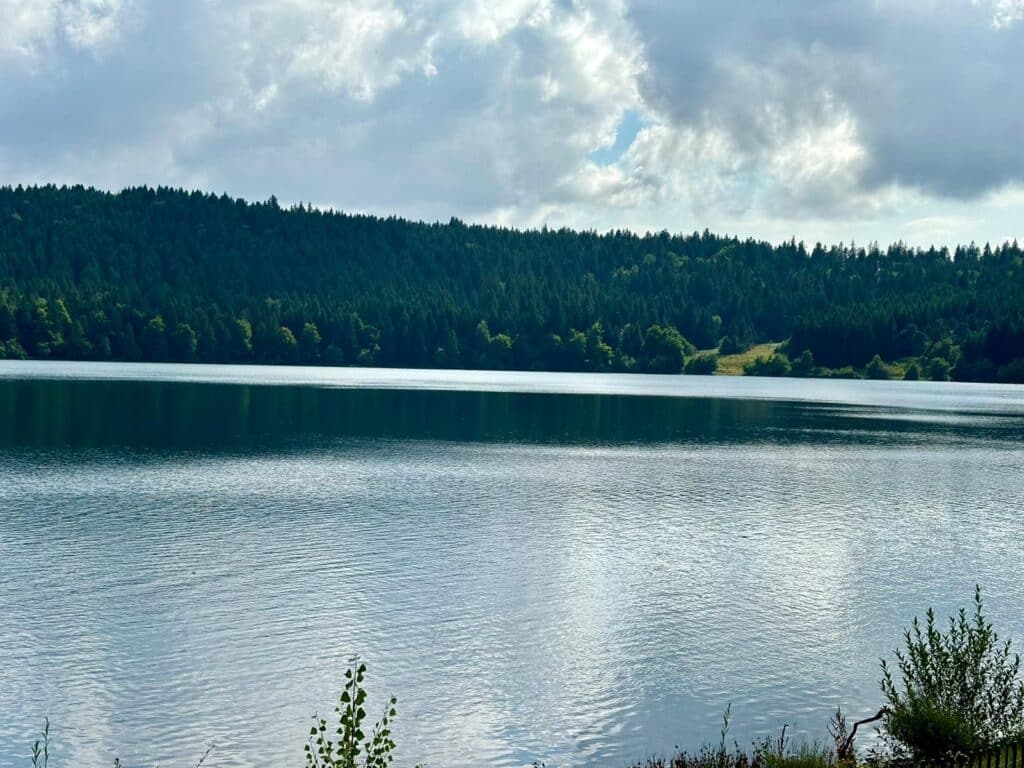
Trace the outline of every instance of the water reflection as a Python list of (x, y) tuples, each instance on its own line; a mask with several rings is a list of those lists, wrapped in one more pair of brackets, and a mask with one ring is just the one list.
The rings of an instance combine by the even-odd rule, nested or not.
[(658, 397), (384, 389), (375, 390), (153, 382), (52, 380), (40, 381), (0, 381), (0, 446), (58, 446), (99, 447), (113, 445), (159, 448), (220, 447), (273, 444), (306, 436), (328, 436), (492, 442), (561, 443), (565, 444), (769, 441), (860, 441), (920, 440), (931, 434), (976, 436), (979, 430), (1009, 438), (1020, 435), (1024, 417), (884, 410), (873, 406), (827, 406), (786, 401)]
[(786, 402), (785, 382), (761, 382), (757, 399), (337, 388), (169, 381), (0, 380), (0, 764), (25, 764), (35, 730), (47, 714), (57, 724), (59, 764), (109, 765), (117, 753), (128, 764), (190, 765), (214, 741), (214, 766), (255, 766), (297, 763), (313, 709), (329, 710), (347, 654), (358, 650), (370, 661), (375, 695), (399, 694), (397, 733), (403, 763), (442, 765), (621, 765), (646, 753), (715, 737), (725, 703), (734, 704), (734, 736), (742, 741), (789, 724), (818, 736), (835, 705), (870, 714), (878, 704), (877, 658), (893, 647), (909, 617), (931, 603), (945, 613), (969, 599), (976, 580), (987, 586), (993, 619), (1009, 635), (1024, 639), (1024, 555), (1019, 536), (1024, 467), (1020, 410), (958, 413), (957, 393), (976, 404), (976, 392), (950, 385), (943, 408), (884, 408), (873, 388), (863, 403)]

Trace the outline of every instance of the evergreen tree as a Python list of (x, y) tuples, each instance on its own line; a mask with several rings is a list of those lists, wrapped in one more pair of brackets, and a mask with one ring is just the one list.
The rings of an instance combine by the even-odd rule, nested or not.
[(320, 361), (322, 340), (319, 331), (314, 323), (308, 322), (304, 324), (302, 333), (298, 343), (298, 359), (305, 364), (312, 364)]
[(111, 195), (82, 187), (0, 187), (0, 341), (5, 359), (23, 354), (39, 358), (336, 364), (680, 372), (699, 347), (735, 355), (752, 343), (789, 341), (788, 349), (802, 352), (792, 362), (768, 358), (759, 370), (818, 375), (887, 369), (872, 360), (897, 360), (931, 375), (931, 359), (942, 358), (957, 380), (1015, 380), (1024, 352), (1024, 252), (1016, 242), (988, 248), (922, 249), (816, 245), (810, 252), (793, 241), (779, 245), (702, 233), (687, 235), (510, 230), (462, 223), (429, 224), (255, 203), (170, 189), (135, 188)]

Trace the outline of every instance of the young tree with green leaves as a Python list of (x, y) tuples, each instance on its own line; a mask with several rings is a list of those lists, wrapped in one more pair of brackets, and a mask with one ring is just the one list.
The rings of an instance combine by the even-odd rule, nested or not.
[(882, 660), (882, 692), (888, 702), (883, 731), (887, 743), (896, 755), (919, 759), (935, 759), (992, 747), (1007, 739), (1024, 738), (1024, 682), (1020, 677), (1021, 659), (1013, 650), (1009, 640), (1002, 641), (990, 622), (984, 616), (981, 589), (976, 587), (973, 610), (970, 615), (965, 608), (949, 619), (947, 630), (942, 632), (933, 609), (928, 610), (923, 623), (916, 618), (904, 635), (904, 647), (895, 651), (896, 669)]

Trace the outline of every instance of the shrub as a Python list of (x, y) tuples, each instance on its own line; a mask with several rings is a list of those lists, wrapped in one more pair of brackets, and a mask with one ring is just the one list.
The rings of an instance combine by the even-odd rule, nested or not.
[(4, 343), (0, 344), (0, 359), (4, 359), (23, 360), (28, 358), (27, 353), (17, 339), (10, 339)]
[(877, 353), (865, 368), (865, 376), (870, 379), (882, 380), (891, 378), (891, 374), (888, 368)]
[(744, 374), (754, 376), (787, 376), (790, 372), (790, 364), (785, 354), (775, 353), (770, 358), (760, 357), (751, 363), (744, 366)]
[(696, 348), (679, 333), (674, 327), (666, 326), (652, 325), (647, 330), (641, 350), (641, 359), (648, 373), (678, 374), (683, 371), (685, 357), (695, 354)]
[(719, 349), (719, 353), (723, 355), (730, 355), (744, 353), (750, 346), (739, 341), (732, 336), (725, 336), (720, 342)]
[(797, 358), (792, 361), (791, 368), (791, 375), (801, 377), (805, 377), (812, 376), (815, 371), (815, 362), (812, 353), (808, 350), (804, 350)]
[(1024, 358), (1018, 358), (1012, 362), (999, 368), (996, 377), (997, 381), (1001, 383), (1024, 383)]
[(884, 723), (884, 739), (895, 754), (916, 759), (935, 759), (954, 753), (990, 747), (1005, 739), (1024, 736), (1024, 685), (1019, 676), (1021, 660), (1011, 649), (1010, 641), (1002, 642), (984, 615), (980, 588), (976, 588), (973, 615), (969, 618), (965, 608), (949, 620), (948, 632), (939, 631), (933, 609), (929, 609), (923, 626), (916, 617), (904, 635), (905, 647), (895, 652), (900, 680), (898, 684), (887, 662), (882, 661), (882, 690), (888, 702), (888, 711)]
[(903, 379), (907, 381), (918, 381), (920, 378), (920, 368), (916, 362), (911, 362), (905, 370)]
[(792, 749), (784, 744), (780, 748), (765, 741), (763, 745), (763, 752), (758, 755), (760, 764), (768, 768), (831, 768), (837, 764), (834, 753), (828, 748), (817, 742), (804, 742)]
[(707, 375), (714, 374), (718, 366), (718, 355), (711, 352), (690, 357), (687, 361), (684, 367), (684, 373), (689, 374), (696, 374)]
[(350, 667), (345, 673), (346, 683), (335, 711), (339, 717), (339, 723), (332, 736), (338, 740), (333, 742), (325, 720), (314, 715), (315, 725), (310, 729), (309, 740), (305, 748), (306, 765), (310, 768), (355, 768), (361, 763), (364, 768), (387, 768), (393, 760), (393, 752), (396, 746), (391, 737), (390, 724), (396, 713), (397, 700), (393, 695), (389, 700), (382, 715), (368, 740), (363, 730), (366, 713), (364, 706), (366, 699), (364, 684), (366, 665), (353, 658)]
[(944, 359), (940, 357), (936, 357), (931, 360), (929, 367), (929, 376), (934, 381), (948, 381), (950, 377), (950, 364)]
[(950, 754), (968, 754), (983, 748), (986, 744), (977, 735), (967, 720), (958, 713), (944, 709), (932, 702), (913, 699), (891, 713), (887, 719), (886, 728), (890, 736), (897, 739), (904, 748), (895, 750), (899, 753), (905, 752), (917, 759), (939, 759)]
[(851, 366), (848, 365), (841, 368), (833, 369), (824, 369), (823, 374), (825, 378), (844, 379), (858, 379), (863, 378), (859, 372)]
[(951, 339), (947, 338), (934, 343), (928, 347), (927, 356), (932, 357), (939, 357), (956, 364), (960, 356), (960, 347), (954, 344)]
[(727, 707), (723, 719), (720, 740), (717, 745), (708, 744), (695, 753), (680, 751), (669, 757), (652, 757), (633, 765), (632, 768), (835, 768), (837, 761), (834, 750), (814, 742), (804, 742), (792, 748), (786, 734), (788, 726), (784, 726), (778, 739), (765, 738), (754, 743), (749, 751), (742, 749), (734, 742), (731, 748), (727, 743), (731, 707)]

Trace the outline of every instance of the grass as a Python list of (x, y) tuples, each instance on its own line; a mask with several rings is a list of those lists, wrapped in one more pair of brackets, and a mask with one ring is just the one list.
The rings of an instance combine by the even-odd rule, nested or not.
[(781, 344), (777, 342), (754, 345), (743, 353), (728, 355), (719, 355), (716, 375), (724, 375), (739, 376), (744, 375), (744, 366), (755, 361), (759, 357), (769, 358)]
[[(720, 742), (716, 745), (708, 744), (695, 753), (680, 751), (665, 757), (657, 756), (632, 764), (629, 768), (840, 768), (841, 762), (837, 756), (837, 750), (817, 742), (801, 742), (794, 746), (787, 735), (788, 726), (783, 727), (778, 739), (764, 738), (753, 743), (750, 749), (742, 749), (735, 741), (731, 748), (727, 745), (731, 706), (726, 708)], [(840, 730), (830, 730), (838, 745), (846, 736), (845, 721), (838, 711), (833, 722), (840, 726)]]

